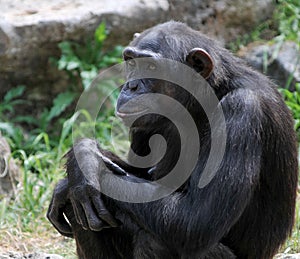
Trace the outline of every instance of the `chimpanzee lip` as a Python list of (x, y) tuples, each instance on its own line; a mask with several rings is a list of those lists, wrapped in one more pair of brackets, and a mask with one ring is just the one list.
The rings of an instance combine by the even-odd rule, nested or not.
[(116, 116), (117, 116), (122, 119), (132, 117), (138, 117), (143, 115), (147, 113), (148, 109), (143, 109), (145, 110), (130, 112), (124, 112), (116, 111)]

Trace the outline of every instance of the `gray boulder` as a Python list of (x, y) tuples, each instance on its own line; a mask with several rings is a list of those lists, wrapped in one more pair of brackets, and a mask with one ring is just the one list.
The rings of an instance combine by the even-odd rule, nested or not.
[(58, 43), (65, 40), (71, 40), (80, 42), (84, 39), (92, 35), (94, 31), (101, 21), (105, 21), (110, 34), (105, 45), (110, 46), (128, 43), (135, 32), (139, 32), (158, 23), (172, 19), (180, 20), (201, 31), (217, 38), (222, 42), (226, 42), (254, 28), (258, 23), (271, 15), (273, 10), (273, 0), (258, 1), (254, 0), (245, 1), (239, 0), (194, 0), (190, 1), (176, 0), (129, 0), (125, 1), (97, 0), (86, 1), (82, 0), (55, 0), (51, 1), (43, 0), (36, 1), (32, 0), (1, 1), (0, 24), (0, 98), (11, 87), (21, 84), (28, 85), (27, 98), (33, 100), (37, 104), (44, 105), (51, 102), (53, 96), (62, 91), (67, 87), (66, 75), (51, 65), (48, 57), (59, 56)]
[(15, 162), (11, 157), (11, 153), (10, 148), (5, 138), (0, 135), (0, 200), (4, 197), (8, 197), (12, 195), (15, 187), (18, 181), (20, 172), (18, 167)]
[[(252, 47), (250, 46), (242, 55), (251, 66), (260, 71), (263, 72), (273, 79), (280, 87), (284, 87), (289, 86), (289, 88), (293, 90), (297, 82), (300, 83), (300, 53), (296, 43), (292, 42), (285, 42), (281, 45), (276, 44), (272, 45), (265, 45), (267, 44)], [(288, 86), (288, 81), (290, 83)]]

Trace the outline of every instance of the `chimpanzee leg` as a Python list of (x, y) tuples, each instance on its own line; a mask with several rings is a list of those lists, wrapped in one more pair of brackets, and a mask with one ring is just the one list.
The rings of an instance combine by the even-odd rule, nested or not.
[(122, 226), (115, 228), (106, 228), (99, 232), (88, 230), (84, 230), (77, 222), (75, 218), (72, 206), (69, 204), (66, 208), (65, 213), (72, 227), (73, 232), (76, 242), (78, 258), (81, 259), (133, 259), (132, 234)]
[[(132, 221), (130, 217), (121, 213), (117, 213), (116, 217), (122, 222), (120, 226), (116, 228), (105, 228), (99, 232), (88, 230), (84, 230), (81, 225), (77, 223), (71, 204), (69, 202), (65, 208), (64, 214), (65, 213), (72, 227), (74, 237), (76, 242), (78, 258), (81, 259), (144, 259), (186, 259), (190, 258), (189, 256), (179, 255), (174, 251), (170, 250), (162, 241), (157, 239), (150, 233), (140, 228)], [(194, 257), (198, 259), (235, 259), (236, 257), (229, 248), (220, 243), (211, 249), (204, 255)]]
[(198, 259), (235, 259), (237, 258), (229, 248), (220, 243), (218, 245), (213, 248), (212, 248), (203, 256)]

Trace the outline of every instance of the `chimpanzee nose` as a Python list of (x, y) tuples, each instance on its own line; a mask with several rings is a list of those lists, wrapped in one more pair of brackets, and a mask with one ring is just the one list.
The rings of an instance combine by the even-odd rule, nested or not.
[(128, 47), (124, 49), (123, 54), (124, 60), (126, 60), (132, 58), (132, 59), (136, 57), (136, 54), (134, 48)]
[(137, 80), (134, 80), (127, 82), (127, 85), (130, 90), (134, 91), (138, 89), (138, 81)]

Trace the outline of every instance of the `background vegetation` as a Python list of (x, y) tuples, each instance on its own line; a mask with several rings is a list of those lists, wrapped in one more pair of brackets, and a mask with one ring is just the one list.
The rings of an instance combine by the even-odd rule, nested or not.
[[(21, 179), (15, 189), (14, 198), (10, 199), (0, 196), (0, 247), (5, 250), (24, 251), (44, 251), (58, 253), (68, 258), (75, 258), (74, 244), (72, 240), (60, 236), (45, 218), (47, 208), (54, 186), (64, 175), (61, 158), (72, 144), (71, 128), (79, 113), (71, 114), (80, 94), (78, 89), (86, 90), (99, 71), (121, 61), (122, 46), (117, 46), (108, 51), (103, 51), (103, 43), (108, 35), (103, 22), (96, 31), (93, 39), (86, 40), (84, 47), (74, 42), (63, 42), (59, 44), (61, 51), (61, 58), (52, 60), (54, 65), (68, 74), (71, 83), (67, 91), (61, 93), (54, 99), (51, 107), (45, 107), (44, 111), (39, 114), (38, 118), (30, 116), (19, 116), (18, 111), (20, 106), (28, 105), (28, 101), (21, 98), (26, 90), (26, 86), (19, 86), (10, 90), (0, 102), (0, 129), (2, 133), (8, 140), (12, 150), (12, 155), (19, 163), (22, 169)], [(229, 45), (232, 50), (236, 51), (251, 41), (262, 40), (268, 35), (272, 35), (273, 44), (279, 44), (287, 40), (294, 40), (300, 49), (300, 2), (296, 0), (280, 0), (273, 18), (260, 26), (248, 35), (245, 35)], [(107, 107), (96, 122), (97, 136), (105, 147), (112, 149), (110, 132), (113, 124), (117, 123), (114, 114), (113, 105)], [(300, 84), (296, 84), (296, 90), (292, 92), (285, 88), (280, 89), (294, 116), (296, 129), (300, 140)], [(300, 201), (298, 201), (296, 224), (292, 236), (281, 250), (287, 252), (300, 252)], [(117, 93), (112, 95), (110, 101), (115, 104)], [(119, 146), (126, 148), (127, 144), (120, 139)], [(82, 111), (82, 116), (90, 116)]]

